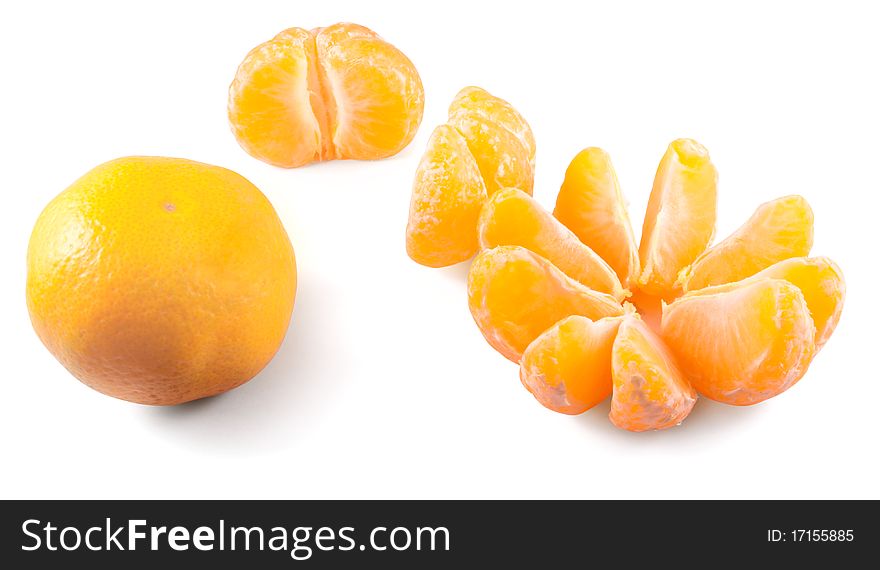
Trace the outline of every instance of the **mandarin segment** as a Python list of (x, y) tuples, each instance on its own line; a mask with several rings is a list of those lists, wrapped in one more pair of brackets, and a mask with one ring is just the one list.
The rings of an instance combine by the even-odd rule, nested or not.
[(554, 411), (567, 414), (580, 414), (606, 399), (612, 392), (611, 363), (612, 346), (622, 317), (611, 317), (593, 321), (583, 316), (573, 315), (558, 322), (545, 331), (530, 344), (524, 352), (520, 365), (520, 380), (539, 403)]
[(657, 335), (635, 314), (623, 318), (613, 344), (611, 360), (613, 385), (613, 392), (609, 417), (613, 424), (620, 428), (636, 432), (665, 429), (680, 424), (690, 412), (696, 401), (696, 393), (681, 371), (673, 356)]
[(835, 329), (842, 313), (846, 289), (842, 272), (835, 262), (825, 257), (806, 258), (800, 257), (781, 261), (757, 273), (752, 279), (772, 278), (783, 279), (797, 286), (801, 291), (808, 307), (816, 329), (815, 343), (817, 351), (827, 342)]
[(502, 188), (515, 187), (531, 194), (533, 189), (534, 175), (527, 149), (516, 135), (503, 126), (488, 117), (471, 114), (455, 114), (449, 118), (448, 123), (462, 133), (468, 144), (469, 149), (476, 159), (489, 195)]
[(314, 116), (313, 105), (321, 105), (322, 98), (310, 98), (313, 81), (311, 77), (314, 48), (312, 37), (306, 30), (291, 28), (280, 33), (272, 39), (252, 49), (239, 67), (229, 91), (228, 114), (233, 133), (243, 149), (256, 158), (277, 166), (292, 167), (308, 163), (321, 158), (322, 127)]
[(447, 125), (441, 125), (434, 130), (416, 172), (411, 199), (409, 218), (406, 233), (406, 247), (408, 255), (416, 262), (431, 267), (443, 267), (464, 261), (472, 257), (478, 250), (478, 241), (476, 227), (481, 208), (486, 198), (486, 190), (475, 161), (469, 151), (466, 142), (459, 132)]
[(318, 161), (337, 158), (352, 159), (377, 159), (395, 155), (412, 140), (420, 123), (423, 111), (424, 92), (418, 72), (406, 56), (366, 27), (343, 23), (310, 31), (293, 27), (251, 50), (239, 67), (229, 91), (228, 114), (232, 129), (240, 145), (252, 156), (276, 166), (292, 168)]
[(479, 211), (489, 195), (503, 186), (512, 186), (531, 192), (533, 178), (528, 149), (534, 154), (534, 141), (527, 123), (508, 103), (476, 87), (462, 89), (450, 107), (448, 123), (436, 129), (419, 166), (413, 188), (407, 232), (407, 252), (413, 260), (426, 266), (441, 267), (465, 261), (474, 255), (478, 249), (477, 222)]
[(623, 315), (623, 309), (614, 297), (588, 288), (568, 276), (544, 258), (524, 248), (516, 246), (499, 246), (479, 253), (473, 262), (468, 275), (468, 297), (470, 310), (475, 321), (489, 344), (507, 358), (518, 363), (526, 347), (545, 330), (560, 320), (571, 315), (579, 315), (594, 319)]
[(807, 256), (813, 244), (813, 213), (807, 201), (801, 196), (793, 195), (780, 198), (760, 205), (751, 217), (732, 234), (700, 255), (693, 264), (679, 274), (679, 282), (685, 291), (742, 280), (775, 263), (789, 258)]
[(521, 114), (509, 102), (490, 94), (480, 87), (470, 86), (460, 90), (451, 103), (448, 110), (448, 116), (452, 118), (461, 115), (468, 115), (480, 117), (499, 125), (514, 134), (521, 142), (526, 149), (530, 164), (534, 170), (536, 147), (534, 136), (529, 125)]
[(490, 248), (501, 245), (515, 245), (524, 247), (542, 256), (564, 272), (584, 285), (598, 291), (610, 294), (620, 301), (627, 295), (613, 270), (607, 263), (541, 206), (534, 198), (517, 189), (502, 189), (494, 194), (483, 206), (478, 223), (478, 235), (481, 248)]
[(639, 276), (639, 256), (625, 201), (609, 156), (603, 149), (592, 147), (579, 152), (568, 166), (552, 214), (576, 235), (582, 242), (593, 250), (613, 268), (624, 286)]
[(424, 92), (420, 77), (411, 61), (399, 50), (368, 29), (352, 24), (337, 24), (320, 30), (315, 37), (317, 57), (326, 84), (321, 86), (331, 94), (335, 104), (335, 118), (332, 123), (332, 141), (338, 157), (365, 160), (385, 158), (396, 154), (409, 144), (417, 132), (423, 114)]
[(765, 400), (786, 390), (803, 376), (815, 352), (815, 329), (808, 306), (800, 289), (787, 281), (765, 277), (705, 289), (686, 294), (669, 305), (664, 306), (661, 326), (663, 338), (677, 358), (682, 369), (699, 392), (714, 400), (735, 405), (751, 405)]
[(717, 173), (704, 146), (691, 139), (679, 139), (670, 144), (657, 170), (644, 221), (639, 251), (642, 270), (637, 285), (647, 293), (669, 299), (677, 295), (676, 282), (679, 272), (690, 264), (704, 251), (711, 241), (715, 230)]

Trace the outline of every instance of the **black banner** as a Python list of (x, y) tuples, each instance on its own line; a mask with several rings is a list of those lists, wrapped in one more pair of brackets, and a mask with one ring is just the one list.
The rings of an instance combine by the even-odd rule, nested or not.
[(880, 539), (877, 502), (871, 501), (7, 501), (2, 503), (2, 561), (5, 568), (61, 568), (80, 563), (91, 569), (144, 567), (191, 568), (207, 564), (241, 564), (243, 568), (345, 568), (363, 564), (385, 568), (467, 568), (478, 562), (506, 566), (543, 568), (560, 563), (594, 566), (714, 567), (715, 562), (755, 566), (770, 562), (791, 563), (806, 561), (845, 569), (856, 563), (874, 565)]

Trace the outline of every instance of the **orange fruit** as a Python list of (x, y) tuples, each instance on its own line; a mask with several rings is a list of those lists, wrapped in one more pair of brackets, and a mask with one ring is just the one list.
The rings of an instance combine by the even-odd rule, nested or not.
[(468, 87), (459, 92), (449, 109), (449, 122), (435, 130), (417, 170), (413, 187), (406, 234), (407, 253), (415, 262), (432, 267), (443, 267), (464, 261), (472, 257), (478, 250), (477, 222), (478, 212), (489, 195), (504, 187), (515, 187), (531, 195), (533, 180), (534, 138), (527, 123), (509, 103), (476, 87)]
[(477, 226), (480, 248), (490, 248), (501, 245), (516, 245), (524, 247), (544, 257), (568, 275), (594, 290), (610, 294), (620, 301), (627, 295), (615, 273), (607, 263), (543, 208), (531, 196), (517, 189), (502, 189), (495, 193), (483, 206)]
[(404, 54), (369, 29), (355, 24), (341, 23), (309, 31), (299, 28), (290, 28), (250, 51), (240, 65), (229, 90), (228, 113), (233, 132), (242, 148), (258, 159), (280, 167), (298, 167), (312, 162), (339, 158), (368, 160), (389, 157), (401, 151), (414, 137), (423, 115), (424, 93), (420, 77), (412, 63)]
[(679, 292), (676, 283), (679, 272), (694, 261), (706, 248), (711, 241), (715, 231), (717, 174), (706, 149), (695, 141), (688, 139), (678, 139), (670, 144), (658, 168), (645, 216), (639, 250), (641, 271), (637, 286), (646, 293), (671, 300)]
[(522, 357), (520, 365), (520, 376), (522, 383), (542, 405), (554, 411), (567, 414), (580, 414), (606, 399), (612, 392), (611, 354), (621, 317), (609, 317), (594, 321), (582, 316), (575, 315), (565, 318), (550, 327), (528, 345)]
[(461, 134), (449, 125), (441, 125), (434, 130), (428, 142), (427, 148), (419, 164), (413, 185), (406, 236), (406, 249), (409, 256), (418, 263), (432, 267), (443, 267), (464, 261), (472, 257), (478, 249), (477, 222), (482, 207), (487, 195), (478, 167)]
[(221, 393), (250, 380), (271, 360), (285, 336), (294, 303), (296, 271), (293, 248), (271, 204), (260, 191), (243, 177), (226, 169), (182, 159), (151, 157), (126, 157), (102, 164), (83, 176), (50, 202), (38, 219), (30, 239), (27, 257), (27, 304), (34, 329), (49, 351), (78, 379), (104, 394), (143, 404), (176, 404)]
[(784, 391), (801, 378), (815, 352), (815, 329), (805, 297), (799, 288), (785, 280), (763, 277), (703, 289), (686, 294), (663, 308), (661, 328), (664, 340), (677, 358), (681, 368), (698, 391), (711, 399), (734, 405), (749, 405), (763, 401)]
[(567, 168), (564, 180), (558, 194), (553, 215), (576, 235), (586, 245), (594, 251), (614, 269), (624, 287), (639, 277), (639, 254), (626, 206), (609, 154), (598, 148), (590, 147), (578, 153)]
[(686, 269), (681, 272), (678, 281), (684, 291), (694, 290), (713, 285), (728, 283), (746, 278), (779, 261), (793, 257), (807, 256), (813, 244), (813, 213), (807, 201), (801, 196), (793, 195), (780, 198), (760, 205), (752, 216), (735, 232), (703, 253)]
[(582, 315), (594, 320), (605, 317), (623, 315), (623, 309), (614, 297), (588, 288), (568, 276), (544, 258), (520, 246), (499, 246), (479, 253), (472, 263), (468, 276), (468, 300), (472, 316), (489, 344), (507, 358), (518, 364), (526, 347), (545, 330), (563, 318), (572, 315)]
[(674, 358), (658, 336), (635, 315), (629, 315), (622, 320), (612, 347), (611, 361), (613, 386), (610, 420), (618, 427), (632, 431), (641, 431), (665, 429), (680, 424), (690, 412), (696, 401), (696, 393), (679, 368)]

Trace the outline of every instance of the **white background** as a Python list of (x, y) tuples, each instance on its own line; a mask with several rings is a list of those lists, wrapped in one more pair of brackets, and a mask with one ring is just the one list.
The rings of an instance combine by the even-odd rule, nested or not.
[[(866, 3), (694, 3), (482, 2), (174, 2), (8, 2), (0, 12), (2, 205), (0, 209), (2, 390), (0, 394), (0, 479), (3, 497), (515, 498), (824, 497), (878, 498), (878, 243), (880, 96), (878, 15)], [(519, 383), (516, 367), (486, 345), (466, 308), (465, 265), (439, 271), (421, 267), (405, 256), (404, 235), (412, 176), (428, 136), (458, 89), (471, 83), (511, 101), (532, 124), (538, 143), (535, 197), (551, 208), (567, 163), (583, 146), (603, 146), (612, 156), (638, 232), (656, 166), (669, 140), (688, 135), (707, 145), (720, 172), (718, 237), (733, 231), (762, 202), (790, 193), (804, 194), (816, 211), (814, 254), (833, 256), (847, 275), (848, 295), (840, 326), (800, 384), (769, 402), (743, 409), (701, 400), (684, 425), (662, 433), (630, 434), (607, 422), (607, 404), (572, 419), (540, 407)], [(297, 250), (300, 282), (291, 330), (275, 361), (252, 382), (224, 396), (174, 408), (148, 408), (105, 397), (76, 382), (46, 350), (31, 329), (25, 305), (25, 251), (32, 224), (46, 203), (80, 175), (103, 161), (134, 153), (184, 157), (229, 167), (253, 181), (273, 202)], [(350, 20), (372, 28), (406, 53), (420, 70), (426, 91), (425, 117), (414, 143), (394, 159), (370, 163), (338, 162), (285, 171), (260, 163), (239, 149), (226, 123), (226, 92), (238, 64), (248, 50), (288, 26), (312, 27)]]

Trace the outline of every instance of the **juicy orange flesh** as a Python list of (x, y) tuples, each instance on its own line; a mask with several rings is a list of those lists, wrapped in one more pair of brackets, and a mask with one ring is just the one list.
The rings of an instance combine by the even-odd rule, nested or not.
[(777, 262), (790, 258), (808, 255), (813, 243), (813, 214), (809, 205), (803, 197), (794, 195), (783, 197), (761, 205), (745, 223), (732, 234), (700, 255), (693, 264), (681, 273), (679, 280), (684, 291), (700, 289), (708, 286), (728, 283), (744, 279)]
[(516, 246), (500, 246), (482, 251), (473, 261), (468, 276), (468, 291), (469, 307), (476, 323), (489, 344), (507, 358), (518, 364), (526, 347), (545, 330), (563, 318), (572, 315), (581, 315), (593, 319), (623, 314), (623, 309), (614, 297), (591, 290), (566, 275), (544, 258), (524, 248)]
[(524, 247), (544, 257), (568, 275), (594, 290), (610, 294), (619, 300), (624, 299), (625, 293), (616, 275), (609, 265), (542, 207), (531, 196), (517, 189), (503, 189), (494, 194), (483, 207), (478, 224), (480, 248), (490, 248), (500, 245), (516, 245)]
[(688, 139), (679, 139), (670, 144), (658, 168), (645, 217), (639, 250), (641, 270), (638, 286), (647, 293), (669, 299), (674, 298), (679, 293), (676, 282), (679, 272), (695, 260), (705, 249), (711, 241), (715, 231), (717, 174), (706, 149), (695, 141)]
[(424, 95), (420, 77), (411, 62), (397, 49), (366, 28), (353, 24), (337, 24), (309, 31), (293, 27), (251, 50), (239, 67), (229, 93), (228, 115), (236, 138), (246, 151), (261, 160), (283, 167), (296, 167), (316, 161), (338, 158), (367, 159), (383, 158), (397, 153), (413, 139), (422, 117)]
[(747, 405), (756, 403), (783, 392), (802, 376), (815, 351), (814, 340), (815, 328), (803, 294), (795, 285), (780, 279), (762, 278), (706, 289), (685, 295), (663, 309), (662, 336), (690, 380), (701, 393), (714, 400), (736, 405)]
[(616, 426), (632, 431), (641, 431), (663, 429), (677, 425), (689, 414), (696, 400), (696, 393), (680, 370), (673, 357), (660, 339), (636, 316), (625, 317), (618, 331), (612, 350), (612, 367), (613, 389), (611, 411), (609, 417)]
[(611, 393), (611, 349), (621, 318), (613, 317), (592, 321), (585, 317), (575, 315), (563, 319), (545, 331), (529, 345), (523, 355), (520, 366), (520, 377), (523, 384), (543, 406), (555, 411), (568, 414), (579, 414), (605, 400)]
[(564, 180), (557, 197), (553, 215), (576, 235), (582, 242), (593, 250), (613, 268), (624, 286), (639, 276), (639, 255), (625, 203), (610, 157), (600, 149), (593, 147), (581, 151), (571, 162), (566, 171)]
[(476, 227), (481, 208), (487, 196), (480, 173), (463, 137), (454, 129), (446, 125), (440, 125), (432, 134), (417, 170), (413, 186), (406, 236), (406, 247), (408, 255), (420, 264), (435, 267), (451, 265), (471, 258), (478, 251), (478, 241)]

